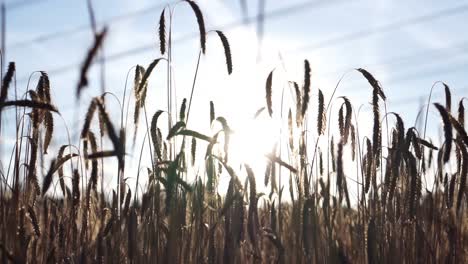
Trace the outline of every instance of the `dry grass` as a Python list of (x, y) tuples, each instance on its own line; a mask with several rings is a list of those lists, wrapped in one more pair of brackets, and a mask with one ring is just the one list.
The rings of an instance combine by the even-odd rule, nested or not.
[[(246, 163), (234, 170), (228, 158), (231, 129), (226, 119), (215, 114), (214, 102), (210, 102), (210, 127), (219, 122), (221, 129), (211, 134), (191, 130), (187, 126), (192, 98), (183, 100), (179, 111), (157, 111), (148, 123), (145, 102), (149, 76), (161, 60), (171, 61), (170, 56), (154, 60), (147, 68), (136, 66), (133, 91), (135, 104), (132, 126), (118, 125), (107, 112), (103, 94), (94, 98), (87, 111), (77, 147), (65, 142), (56, 153), (46, 154), (54, 136), (53, 118), (59, 114), (50, 97), (51, 86), (46, 73), (42, 73), (36, 89), (28, 92), (31, 99), (8, 100), (8, 90), (15, 71), (15, 63), (10, 63), (2, 84), (0, 98), (0, 113), (10, 111), (5, 107), (12, 107), (24, 113), (16, 125), (18, 147), (13, 150), (12, 169), (1, 171), (3, 179), (0, 190), (0, 263), (462, 263), (468, 259), (468, 197), (466, 190), (468, 167), (468, 137), (465, 128), (463, 98), (459, 104), (457, 118), (452, 115), (450, 88), (445, 84), (446, 105), (435, 103), (443, 125), (444, 137), (442, 146), (438, 148), (413, 127), (406, 129), (400, 114), (382, 112), (386, 98), (382, 86), (372, 74), (362, 68), (356, 69), (372, 86), (373, 129), (371, 138), (361, 136), (352, 102), (346, 97), (339, 97), (341, 105), (335, 118), (330, 118), (332, 97), (327, 105), (323, 92), (318, 90), (317, 104), (312, 103), (311, 69), (308, 60), (304, 61), (304, 77), (302, 89), (292, 80), (293, 105), (285, 108), (288, 114), (286, 139), (288, 155), (276, 147), (265, 157), (268, 161), (263, 184), (271, 187), (270, 193), (259, 193), (258, 178)], [(141, 111), (143, 111), (149, 139), (142, 142), (141, 151), (148, 149), (151, 156), (151, 164), (139, 164), (138, 171), (130, 171), (125, 167), (127, 131), (134, 131), (134, 144)], [(87, 71), (104, 40), (104, 30), (98, 34), (83, 64), (78, 85), (77, 96), (87, 83)], [(166, 24), (165, 16), (174, 10), (168, 7), (161, 13), (159, 25), (160, 52), (164, 55), (171, 52), (171, 23)], [(187, 0), (196, 17), (200, 33), (200, 51), (205, 54), (206, 31), (201, 10), (195, 2)], [(281, 110), (273, 111), (273, 70), (266, 79), (266, 106), (269, 116), (281, 115)], [(224, 49), (228, 73), (232, 72), (232, 56), (227, 36), (216, 30)], [(102, 179), (111, 176), (117, 177), (118, 187), (111, 191), (111, 199), (105, 199)], [(382, 118), (396, 118), (395, 127), (388, 127), (389, 147), (382, 143)], [(118, 165), (114, 175), (104, 174), (104, 159), (117, 159)], [(228, 191), (222, 194), (218, 190), (220, 175), (230, 175)], [(163, 113), (177, 121), (164, 127), (157, 121)], [(356, 166), (357, 183), (351, 180), (345, 166)], [(139, 187), (139, 177), (142, 172), (147, 172), (148, 182), (144, 188)], [(338, 121), (339, 134), (332, 134), (331, 119)], [(357, 197), (350, 197), (350, 184), (357, 184)], [(126, 177), (137, 177), (135, 188), (131, 189)], [(195, 176), (190, 173), (198, 162), (202, 168)], [(44, 158), (50, 160), (49, 168), (42, 171)], [(97, 120), (99, 124), (99, 135), (93, 132)], [(61, 187), (62, 196), (55, 191), (57, 184)], [(316, 123), (309, 117), (317, 113)], [(307, 143), (312, 138), (316, 139), (315, 145)], [(238, 175), (246, 175), (244, 184)], [(174, 89), (168, 80), (168, 90)]]

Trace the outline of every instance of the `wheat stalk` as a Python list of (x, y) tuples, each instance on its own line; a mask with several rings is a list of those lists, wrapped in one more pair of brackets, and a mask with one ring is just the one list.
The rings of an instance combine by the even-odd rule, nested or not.
[(308, 60), (304, 60), (304, 78), (302, 103), (301, 114), (302, 118), (305, 116), (308, 106), (310, 99), (311, 73), (310, 65)]
[(76, 93), (77, 97), (79, 97), (81, 93), (82, 89), (88, 85), (88, 82), (87, 73), (91, 65), (93, 60), (96, 56), (97, 53), (99, 49), (102, 45), (107, 32), (107, 28), (104, 28), (101, 32), (96, 35), (95, 38), (93, 45), (89, 50), (84, 61), (81, 66), (80, 71), (79, 81), (77, 86)]
[(228, 39), (227, 38), (222, 31), (217, 30), (214, 32), (216, 32), (220, 39), (222, 43), (224, 51), (226, 62), (228, 74), (232, 74), (232, 69), (233, 67), (232, 62), (232, 58), (231, 51)]
[(201, 49), (203, 54), (205, 54), (206, 48), (206, 33), (204, 20), (203, 15), (199, 7), (194, 1), (190, 0), (185, 0), (191, 7), (196, 17), (200, 35), (200, 43)]
[(265, 88), (266, 86), (266, 100), (268, 112), (271, 118), (273, 112), (272, 107), (272, 85), (273, 71), (271, 71), (268, 76), (267, 78)]
[(163, 54), (164, 56), (166, 49), (166, 44), (165, 19), (165, 9), (163, 9), (160, 16), (159, 25), (159, 36), (160, 50), (161, 54)]
[(445, 108), (441, 105), (437, 103), (434, 103), (434, 105), (437, 109), (441, 115), (444, 126), (443, 125), (445, 139), (445, 143), (443, 159), (444, 163), (448, 162), (450, 158), (450, 152), (451, 152), (453, 136), (452, 127), (449, 114)]

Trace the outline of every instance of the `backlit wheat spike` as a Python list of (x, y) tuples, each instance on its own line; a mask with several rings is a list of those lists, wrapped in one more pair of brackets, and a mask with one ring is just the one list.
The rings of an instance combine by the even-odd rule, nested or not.
[(319, 150), (319, 171), (320, 175), (323, 175), (324, 170), (323, 161), (323, 157), (322, 152), (323, 151)]
[(453, 136), (452, 127), (449, 114), (445, 108), (441, 105), (437, 103), (433, 103), (441, 115), (444, 126), (443, 125), (445, 140), (445, 145), (443, 159), (444, 163), (448, 162), (450, 158), (450, 153), (452, 148), (452, 144)]
[[(63, 176), (64, 176), (64, 172), (62, 167), (59, 167), (57, 171), (58, 173), (59, 179), (59, 183), (64, 197), (66, 197), (66, 195), (65, 182)], [(65, 150), (68, 146), (69, 145), (62, 145), (59, 149), (57, 156), (57, 160), (61, 159)]]
[(343, 112), (344, 110), (344, 106), (343, 104), (340, 108), (338, 115), (338, 122), (339, 130), (341, 138), (344, 138), (344, 116)]
[[(40, 77), (37, 85), (36, 90), (29, 90), (28, 92), (33, 102), (40, 102), (49, 103), (45, 97), (45, 87), (42, 75)], [(34, 109), (33, 111), (34, 119), (36, 119), (37, 123), (36, 122), (36, 127), (40, 125), (41, 124), (45, 124), (45, 113), (48, 111), (42, 111), (38, 109)]]
[(154, 60), (151, 62), (146, 71), (145, 71), (138, 87), (138, 94), (140, 94), (140, 92), (144, 90), (144, 89), (147, 84), (149, 78), (152, 72), (157, 65), (161, 59), (162, 58), (159, 58)]
[[(99, 110), (97, 111), (98, 123), (100, 135), (102, 138), (105, 134), (106, 136), (107, 130), (106, 125), (104, 119), (105, 118), (102, 113)], [(103, 104), (104, 102), (104, 97), (97, 97), (96, 99), (97, 101), (101, 100)]]
[(422, 153), (421, 147), (420, 147), (418, 138), (414, 127), (408, 129), (407, 136), (408, 146), (410, 142), (411, 143), (415, 154), (418, 159), (421, 159)]
[(373, 154), (375, 157), (376, 161), (379, 160), (381, 143), (381, 132), (380, 117), (380, 113), (378, 99), (378, 90), (374, 88), (373, 93), (372, 99), (373, 113), (373, 133), (372, 138), (373, 150)]
[(14, 62), (10, 62), (8, 66), (8, 68), (2, 83), (2, 85), (0, 93), (0, 103), (2, 103), (6, 101), (8, 93), (8, 89), (11, 82), (15, 73), (16, 68)]
[(296, 121), (297, 127), (299, 127), (302, 121), (302, 117), (301, 113), (302, 107), (302, 95), (297, 82), (293, 82), (296, 98)]
[(365, 193), (369, 192), (371, 179), (372, 159), (372, 145), (369, 139), (367, 137), (366, 139), (367, 152), (364, 159), (366, 163), (365, 170), (366, 168), (365, 179), (365, 184), (364, 189)]
[(448, 174), (446, 171), (445, 174), (443, 178), (444, 194), (444, 196), (447, 208), (450, 208), (451, 206), (449, 202), (449, 187)]
[(30, 142), (30, 155), (28, 169), (27, 179), (29, 184), (31, 184), (35, 191), (38, 196), (40, 193), (36, 171), (37, 160), (38, 148), (38, 138), (37, 131), (35, 128), (33, 134), (31, 141)]
[(107, 28), (104, 28), (101, 32), (96, 35), (95, 38), (93, 45), (89, 50), (84, 61), (81, 66), (80, 71), (80, 75), (78, 85), (76, 90), (76, 94), (78, 98), (81, 94), (81, 90), (88, 85), (88, 81), (87, 74), (90, 67), (94, 58), (95, 58), (98, 51), (102, 44), (107, 32)]
[(271, 118), (273, 112), (272, 107), (272, 85), (273, 71), (271, 71), (268, 76), (266, 82), (266, 100), (268, 112)]
[(91, 102), (86, 113), (85, 118), (85, 119), (81, 133), (81, 137), (82, 139), (86, 138), (87, 134), (89, 131), (90, 127), (93, 117), (95, 111), (97, 107), (97, 100), (95, 97)]
[(381, 98), (381, 99), (385, 101), (386, 99), (386, 97), (384, 93), (378, 80), (376, 80), (372, 74), (371, 74), (366, 70), (362, 68), (359, 68), (355, 70), (359, 71), (359, 72), (366, 78), (375, 91)]
[(398, 133), (396, 129), (392, 129), (391, 146), (388, 150), (388, 154), (385, 167), (384, 183), (384, 187), (382, 190), (382, 197), (383, 207), (385, 208), (387, 201), (387, 196), (391, 187), (392, 181), (392, 163), (394, 159), (395, 153), (398, 146)]
[(355, 127), (352, 123), (351, 125), (350, 128), (351, 145), (352, 161), (354, 161), (356, 157), (356, 136)]
[(215, 119), (215, 110), (213, 101), (210, 101), (210, 125), (212, 124)]
[(347, 144), (347, 142), (349, 135), (351, 123), (352, 115), (352, 108), (350, 100), (346, 97), (343, 97), (345, 107), (346, 111), (344, 126), (344, 130), (343, 139), (344, 139), (343, 144)]
[(445, 106), (447, 110), (447, 112), (451, 113), (451, 103), (452, 105), (451, 92), (449, 86), (447, 84), (443, 83), (445, 94)]
[(41, 75), (38, 81), (36, 88), (36, 90), (41, 101), (43, 101), (47, 102), (45, 94), (45, 90), (43, 76)]
[(33, 108), (33, 109), (30, 114), (30, 118), (32, 123), (33, 133), (33, 134), (35, 133), (37, 134), (38, 129), (42, 122), (42, 120), (41, 120), (43, 115), (42, 114), (43, 111), (39, 111), (41, 110), (38, 108)]
[[(461, 155), (462, 156), (460, 148), (458, 145), (458, 144), (456, 144), (455, 152), (456, 156), (456, 163), (457, 173), (459, 173), (461, 169), (462, 163), (462, 159)], [(458, 143), (459, 139), (457, 137), (455, 140), (455, 144), (456, 143)]]
[(396, 124), (397, 140), (398, 144), (403, 144), (404, 142), (405, 129), (403, 120), (399, 114), (392, 112), (391, 112), (395, 117), (397, 121)]
[(465, 124), (465, 109), (463, 103), (463, 99), (461, 99), (459, 103), (458, 114), (458, 121), (463, 128)]
[(45, 111), (45, 125), (46, 131), (44, 140), (43, 153), (46, 154), (51, 141), (54, 129), (54, 123), (53, 116), (51, 112), (47, 111), (46, 113)]
[(160, 158), (161, 159), (162, 158), (161, 151), (162, 145), (161, 147), (162, 142), (158, 140), (157, 127), (157, 121), (159, 117), (163, 112), (164, 111), (159, 110), (153, 115), (152, 119), (150, 129), (151, 138), (153, 143), (153, 147), (159, 159)]
[[(92, 185), (91, 186), (95, 189), (96, 189), (98, 178), (98, 161), (95, 159), (94, 159), (90, 162), (92, 163), (90, 175), (90, 181)], [(95, 153), (99, 150), (97, 150), (97, 145), (96, 138), (93, 132), (91, 131), (88, 132), (88, 137), (87, 137), (91, 146), (91, 149), (93, 153)]]
[(179, 113), (179, 120), (185, 122), (186, 120), (185, 121), (186, 115), (186, 102), (187, 102), (186, 98), (184, 98), (181, 105)]
[(194, 166), (196, 158), (196, 138), (194, 137), (192, 137), (191, 148), (191, 154), (192, 166)]
[(134, 75), (134, 84), (133, 91), (137, 101), (139, 97), (139, 85), (141, 81), (143, 74), (144, 76), (145, 71), (143, 67), (139, 65), (136, 65)]
[[(89, 152), (88, 150), (89, 148), (88, 139), (84, 139), (83, 142), (83, 148), (82, 153), (84, 153), (85, 158), (86, 156)], [(85, 164), (85, 169), (89, 170), (89, 162), (86, 160), (85, 159), (84, 166)]]
[(309, 104), (310, 99), (311, 79), (311, 70), (310, 65), (308, 60), (304, 60), (304, 80), (303, 93), (302, 104), (301, 115), (303, 119), (305, 115)]
[(458, 135), (457, 134), (457, 138), (460, 138), (464, 143), (468, 145), (468, 135), (466, 131), (462, 125), (449, 113), (448, 112), (448, 116), (451, 124), (456, 131)]
[(412, 154), (413, 153), (407, 151), (406, 156), (408, 163), (408, 168), (410, 180), (409, 197), (409, 215), (411, 218), (416, 216), (416, 205), (420, 195), (420, 191), (421, 191), (418, 185), (418, 181), (417, 162), (415, 158)]
[(161, 13), (159, 23), (159, 37), (160, 51), (162, 55), (164, 55), (166, 50), (166, 44), (165, 19), (165, 9), (163, 9), (163, 10)]
[(203, 54), (205, 54), (206, 48), (206, 33), (203, 15), (199, 7), (194, 1), (190, 0), (185, 0), (191, 7), (196, 17), (198, 26), (199, 27), (200, 41), (201, 49)]
[(124, 155), (125, 153), (124, 148), (124, 144), (122, 144), (121, 139), (117, 134), (105, 108), (104, 104), (101, 100), (97, 100), (97, 106), (99, 110), (100, 115), (102, 118), (106, 128), (107, 133), (113, 145), (115, 151), (117, 155), (119, 163), (119, 166), (123, 166), (124, 162)]
[(133, 89), (135, 97), (135, 102), (134, 117), (133, 115), (134, 123), (133, 121), (134, 127), (133, 140), (133, 146), (135, 143), (138, 130), (139, 119), (140, 113), (140, 109), (144, 106), (144, 102), (143, 93), (146, 94), (147, 86), (146, 84), (142, 89), (143, 91), (139, 90), (140, 86), (140, 82), (143, 75), (144, 75), (145, 71), (143, 67), (139, 65), (138, 64), (135, 68), (134, 79), (134, 85)]
[(345, 182), (345, 178), (343, 164), (343, 144), (341, 141), (338, 143), (337, 154), (337, 160), (336, 169), (337, 167), (336, 181), (337, 187), (339, 194), (340, 198), (342, 196), (344, 188), (343, 183), (344, 180)]
[(142, 79), (146, 72), (145, 68), (140, 65), (137, 65), (135, 68), (134, 79), (134, 85), (133, 89), (135, 98), (135, 101), (141, 101), (142, 99), (142, 91), (146, 89), (147, 85), (147, 82), (144, 84), (140, 86)]
[(322, 92), (319, 88), (318, 105), (317, 124), (317, 131), (319, 135), (322, 135), (324, 132), (326, 128), (326, 118), (324, 106), (324, 97)]
[(52, 182), (53, 170), (56, 166), (56, 161), (54, 158), (51, 162), (51, 163), (49, 171), (44, 178), (42, 188), (42, 195), (43, 197), (49, 188)]
[(462, 155), (462, 164), (460, 172), (460, 178), (459, 189), (457, 199), (456, 207), (457, 213), (460, 213), (460, 209), (462, 204), (463, 195), (466, 195), (466, 188), (468, 169), (468, 152), (465, 145), (459, 140), (458, 139), (458, 144), (460, 148)]
[(143, 108), (145, 105), (147, 95), (148, 87), (148, 83), (145, 84), (147, 85), (144, 85), (143, 89), (140, 93), (139, 104), (140, 108)]
[(51, 103), (50, 85), (50, 81), (47, 73), (43, 71), (41, 71), (40, 83), (44, 93), (44, 98), (42, 99), (46, 102)]
[(74, 210), (77, 210), (77, 206), (79, 205), (80, 197), (80, 177), (79, 173), (77, 169), (75, 169), (73, 173), (72, 182), (72, 198)]
[(227, 38), (222, 31), (216, 30), (216, 32), (220, 39), (222, 43), (224, 50), (228, 74), (231, 74), (233, 65), (232, 64), (232, 58), (230, 46)]

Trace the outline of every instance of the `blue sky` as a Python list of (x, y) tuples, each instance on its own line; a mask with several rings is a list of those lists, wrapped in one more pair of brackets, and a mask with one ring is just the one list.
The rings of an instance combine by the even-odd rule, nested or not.
[[(303, 59), (309, 59), (312, 69), (312, 109), (316, 107), (317, 88), (323, 89), (327, 99), (340, 77), (350, 69), (362, 67), (371, 72), (381, 83), (388, 98), (388, 110), (402, 113), (408, 126), (413, 123), (420, 105), (426, 101), (433, 82), (442, 80), (452, 88), (454, 103), (468, 92), (466, 73), (468, 69), (468, 41), (465, 26), (468, 21), (468, 1), (428, 1), (374, 0), (370, 1), (294, 0), (287, 1), (267, 0), (265, 4), (264, 36), (259, 50), (256, 19), (251, 19), (244, 23), (245, 19), (239, 0), (197, 0), (204, 14), (207, 29), (222, 29), (230, 40), (233, 56), (234, 72), (230, 77), (226, 74), (222, 46), (214, 34), (208, 36), (207, 54), (202, 58), (193, 104), (194, 128), (206, 131), (208, 124), (208, 107), (210, 99), (216, 102), (217, 113), (224, 116), (239, 128), (265, 103), (264, 86), (267, 75), (274, 68), (278, 68), (273, 91), (273, 104), (279, 107), (283, 85), (287, 80), (302, 81)], [(31, 72), (41, 70), (49, 71), (54, 99), (72, 132), (78, 131), (74, 119), (86, 110), (90, 98), (99, 95), (98, 67), (93, 67), (90, 73), (91, 83), (78, 104), (74, 98), (79, 66), (93, 40), (85, 0), (50, 0), (32, 1), (7, 10), (7, 60), (17, 62), (18, 89), (26, 90), (27, 79)], [(93, 2), (99, 28), (106, 24), (110, 31), (105, 43), (105, 54), (110, 57), (106, 64), (106, 88), (121, 98), (127, 72), (135, 64), (147, 65), (160, 55), (157, 40), (157, 24), (163, 5), (169, 1), (148, 1), (99, 0)], [(174, 19), (174, 64), (178, 103), (189, 95), (199, 48), (196, 21), (188, 5), (178, 4)], [(348, 96), (357, 108), (363, 103), (363, 111), (369, 110), (371, 90), (367, 82), (356, 71), (346, 74), (337, 94)], [(148, 106), (149, 112), (165, 108), (165, 68), (151, 77)], [(255, 17), (258, 12), (258, 0), (246, 0), (249, 17)], [(360, 125), (370, 128), (370, 113), (364, 113)], [(434, 100), (443, 101), (443, 91), (439, 86), (435, 92)], [(292, 105), (292, 100), (286, 91), (285, 105)], [(431, 122), (438, 124), (437, 114), (433, 111)], [(109, 100), (109, 110), (118, 104)], [(7, 5), (13, 5), (17, 0), (5, 1)], [(3, 119), (11, 122), (13, 117), (6, 115)], [(437, 135), (435, 128), (431, 133)]]
[[(348, 68), (365, 67), (379, 79), (388, 95), (390, 103), (395, 102), (395, 110), (412, 110), (418, 106), (419, 100), (410, 100), (426, 95), (433, 82), (439, 80), (446, 81), (455, 92), (465, 89), (466, 52), (468, 41), (465, 36), (464, 25), (468, 17), (468, 1), (298, 1), (270, 1), (265, 4), (266, 19), (264, 26), (264, 35), (261, 68), (255, 75), (257, 80), (245, 80), (251, 85), (256, 81), (263, 83), (269, 70), (280, 64), (277, 54), (281, 54), (291, 72), (302, 67), (302, 59), (310, 59), (317, 86), (326, 91)], [(14, 8), (7, 13), (7, 60), (17, 61), (19, 87), (26, 85), (24, 81), (31, 72), (37, 70), (49, 71), (56, 95), (60, 97), (74, 88), (79, 70), (71, 65), (79, 65), (92, 41), (85, 1), (42, 0)], [(106, 55), (110, 56), (142, 47), (146, 48), (107, 63), (108, 90), (121, 91), (127, 70), (137, 63), (145, 65), (159, 55), (156, 34), (157, 23), (164, 1), (119, 1), (94, 1), (97, 21), (107, 21), (115, 17), (148, 9), (137, 16), (132, 16), (108, 24), (110, 34), (105, 45)], [(231, 41), (234, 59), (235, 74), (230, 78), (223, 76), (223, 86), (228, 86), (243, 73), (242, 69), (251, 67), (257, 61), (246, 58), (246, 54), (256, 54), (256, 22), (246, 25), (239, 23), (243, 18), (240, 1), (210, 0), (198, 1), (204, 13), (208, 29), (223, 29), (230, 25), (225, 33)], [(178, 75), (192, 75), (197, 52), (197, 37), (177, 43), (175, 56), (180, 58)], [(187, 6), (179, 5), (175, 17), (174, 39), (189, 36), (197, 32), (195, 21)], [(352, 74), (345, 86), (347, 96), (358, 95), (358, 99), (369, 93), (357, 74)], [(201, 67), (219, 67), (222, 62), (220, 47), (215, 43), (203, 60)], [(248, 16), (255, 16), (258, 11), (258, 1), (247, 1), (248, 5)], [(73, 32), (43, 41), (30, 41), (55, 32)], [(73, 107), (73, 100), (56, 100), (61, 109)], [(88, 96), (95, 96), (98, 89), (92, 86), (88, 91)], [(417, 23), (413, 19), (425, 16), (436, 16)], [(380, 33), (375, 33), (387, 25), (395, 25)], [(54, 74), (54, 70), (63, 67), (69, 69)], [(276, 14), (269, 19), (268, 13)], [(5, 3), (14, 3), (18, 0), (12, 0)], [(257, 89), (263, 91), (261, 86)]]

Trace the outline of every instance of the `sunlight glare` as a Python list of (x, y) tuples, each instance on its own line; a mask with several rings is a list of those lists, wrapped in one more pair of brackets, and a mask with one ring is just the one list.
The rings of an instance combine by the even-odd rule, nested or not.
[(252, 167), (257, 177), (263, 177), (263, 173), (266, 165), (266, 159), (265, 155), (271, 152), (279, 135), (276, 133), (279, 133), (274, 120), (261, 117), (257, 119), (251, 119), (245, 122), (234, 131), (232, 135), (230, 147), (231, 160), (237, 164), (247, 164)]

